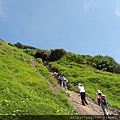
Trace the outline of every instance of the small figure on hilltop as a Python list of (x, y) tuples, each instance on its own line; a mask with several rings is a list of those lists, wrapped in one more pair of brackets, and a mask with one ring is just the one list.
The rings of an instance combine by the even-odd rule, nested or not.
[(99, 95), (97, 97), (98, 101), (98, 105), (101, 106), (102, 109), (106, 120), (107, 118), (108, 120), (108, 110), (107, 112), (108, 106), (108, 102), (105, 96), (105, 94), (104, 96), (100, 90), (97, 90), (96, 94)]
[(86, 95), (84, 87), (80, 82), (78, 85), (78, 90), (80, 94), (82, 103), (82, 105), (86, 106), (85, 105), (85, 102), (88, 106), (88, 104), (85, 97), (86, 97)]

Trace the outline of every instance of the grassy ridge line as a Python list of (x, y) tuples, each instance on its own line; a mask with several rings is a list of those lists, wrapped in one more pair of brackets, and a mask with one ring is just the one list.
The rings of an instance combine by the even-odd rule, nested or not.
[(40, 63), (36, 66), (39, 68), (37, 72), (31, 65), (30, 66), (32, 60), (34, 60), (34, 58), (24, 53), (19, 49), (18, 48), (7, 45), (4, 41), (0, 40), (0, 115), (49, 115), (53, 114), (54, 115), (63, 115), (76, 114), (76, 112), (73, 107), (68, 101), (65, 97), (65, 94), (59, 93), (57, 93), (51, 89), (46, 80), (48, 78), (55, 84), (57, 84), (51, 75), (43, 64)]
[(96, 90), (99, 89), (105, 94), (108, 99), (109, 103), (109, 105), (118, 108), (116, 109), (120, 109), (120, 79), (120, 75), (116, 74), (108, 73), (110, 72), (105, 72), (93, 69), (94, 68), (90, 68), (87, 66), (78, 64), (71, 62), (71, 64), (64, 64), (64, 63), (59, 61), (59, 63), (55, 62), (51, 62), (52, 68), (54, 68), (58, 70), (58, 74), (59, 73), (65, 76), (69, 81), (69, 82), (68, 86), (70, 90), (73, 90), (77, 92), (78, 88), (78, 83), (82, 83), (84, 86), (86, 90), (87, 96), (90, 97), (96, 101), (97, 101), (96, 96)]

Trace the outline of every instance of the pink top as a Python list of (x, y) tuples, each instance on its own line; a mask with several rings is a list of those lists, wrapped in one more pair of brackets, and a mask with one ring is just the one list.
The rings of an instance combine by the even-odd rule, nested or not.
[(97, 98), (100, 100), (100, 105), (102, 103), (102, 99), (101, 94), (100, 96), (99, 94)]

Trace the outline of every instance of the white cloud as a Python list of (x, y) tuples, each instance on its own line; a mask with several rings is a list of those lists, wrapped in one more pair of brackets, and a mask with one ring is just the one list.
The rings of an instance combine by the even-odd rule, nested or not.
[(120, 2), (118, 1), (117, 0), (115, 7), (115, 14), (120, 17)]
[(82, 9), (84, 13), (88, 12), (90, 9), (94, 10), (98, 5), (98, 1), (97, 0), (93, 1), (95, 0), (91, 0), (87, 1), (89, 0), (84, 0), (83, 6)]

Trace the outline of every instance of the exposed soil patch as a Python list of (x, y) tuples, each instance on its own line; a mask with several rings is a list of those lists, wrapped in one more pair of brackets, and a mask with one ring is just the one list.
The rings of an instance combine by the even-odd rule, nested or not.
[[(77, 111), (80, 115), (103, 115), (103, 111), (102, 111), (100, 106), (97, 105), (94, 101), (89, 98), (86, 98), (89, 104), (85, 106), (84, 107), (81, 103), (80, 95), (76, 93), (73, 91), (67, 90), (66, 92), (70, 94), (70, 97), (68, 97), (69, 100), (73, 105), (76, 109)], [(120, 115), (120, 111), (114, 108), (110, 107), (108, 109), (109, 115)]]

